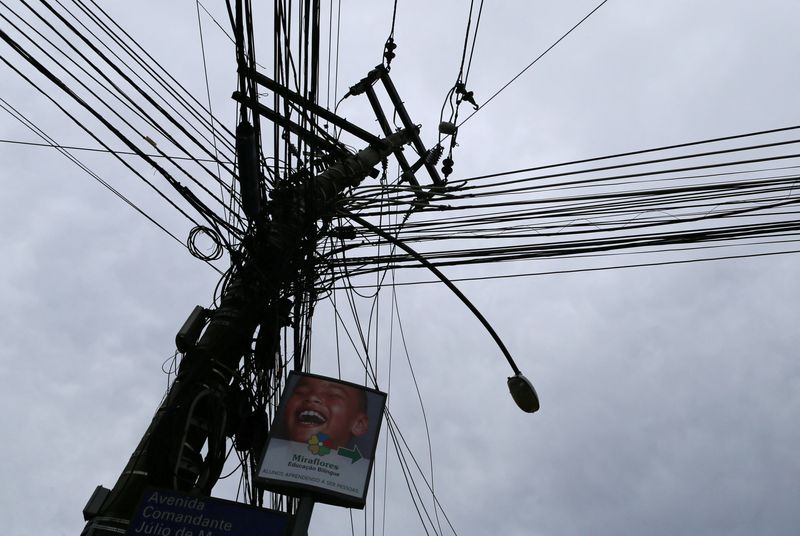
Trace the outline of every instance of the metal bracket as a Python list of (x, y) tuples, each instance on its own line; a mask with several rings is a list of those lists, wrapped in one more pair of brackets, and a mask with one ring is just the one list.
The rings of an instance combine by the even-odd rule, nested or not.
[[(442, 186), (447, 183), (439, 175), (434, 164), (427, 159), (429, 152), (417, 133), (418, 127), (412, 121), (390, 77), (387, 69), (380, 64), (369, 72), (367, 76), (351, 87), (348, 95), (357, 95), (366, 93), (384, 135), (388, 137), (393, 132), (386, 115), (381, 106), (373, 86), (377, 81), (381, 81), (406, 131), (412, 133), (411, 142), (420, 158), (414, 166), (410, 165), (401, 148), (392, 151), (403, 171), (403, 178), (416, 188), (421, 187), (415, 173), (424, 165), (435, 186)], [(240, 65), (238, 71), (265, 88), (343, 130), (372, 145), (380, 143), (380, 138), (271, 79), (267, 76), (245, 65)], [(232, 97), (272, 121), (296, 134), (307, 143), (341, 157), (331, 141), (325, 140), (274, 111), (237, 92)], [(416, 190), (419, 197), (427, 199), (430, 195), (420, 190)]]

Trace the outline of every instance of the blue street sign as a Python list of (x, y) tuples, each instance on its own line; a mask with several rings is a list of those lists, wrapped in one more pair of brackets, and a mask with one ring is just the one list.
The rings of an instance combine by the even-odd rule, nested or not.
[(285, 513), (214, 498), (192, 496), (169, 490), (149, 489), (144, 493), (127, 532), (127, 536), (284, 536), (288, 519)]

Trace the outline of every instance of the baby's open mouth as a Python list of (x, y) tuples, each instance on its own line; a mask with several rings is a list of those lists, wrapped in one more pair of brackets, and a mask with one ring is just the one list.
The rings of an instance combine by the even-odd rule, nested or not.
[(299, 413), (297, 419), (301, 424), (312, 425), (320, 425), (324, 424), (327, 420), (323, 415), (316, 411), (310, 410), (304, 410)]

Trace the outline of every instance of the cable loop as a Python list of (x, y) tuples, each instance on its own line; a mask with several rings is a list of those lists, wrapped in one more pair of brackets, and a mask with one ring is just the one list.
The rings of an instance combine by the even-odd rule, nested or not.
[[(221, 238), (215, 230), (205, 226), (195, 226), (189, 233), (186, 245), (192, 255), (197, 258), (204, 261), (211, 261), (220, 259), (224, 251)], [(204, 253), (197, 246), (196, 241), (199, 235), (206, 235), (213, 243), (213, 248), (210, 253)]]

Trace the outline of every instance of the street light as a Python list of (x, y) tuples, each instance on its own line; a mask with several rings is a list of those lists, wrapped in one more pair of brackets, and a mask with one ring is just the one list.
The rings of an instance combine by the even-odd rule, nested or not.
[(346, 217), (377, 234), (406, 252), (436, 275), (450, 290), (454, 292), (473, 313), (488, 331), (499, 347), (514, 372), (514, 376), (509, 378), (507, 383), (512, 397), (519, 408), (528, 413), (535, 413), (540, 407), (538, 396), (532, 384), (520, 371), (503, 342), (488, 321), (472, 303), (448, 278), (423, 256), (401, 241), (360, 217), (351, 213), (345, 212)]

